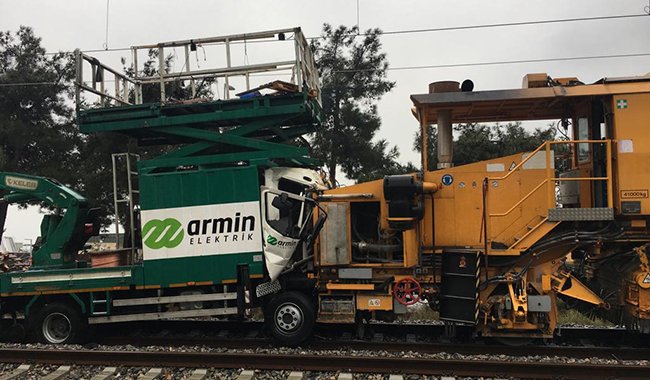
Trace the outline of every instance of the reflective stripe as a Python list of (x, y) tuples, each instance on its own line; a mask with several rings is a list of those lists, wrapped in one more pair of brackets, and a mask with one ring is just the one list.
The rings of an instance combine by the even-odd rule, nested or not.
[(70, 281), (89, 280), (95, 280), (115, 278), (131, 278), (131, 270), (125, 271), (121, 270), (121, 271), (91, 272), (79, 273), (39, 275), (31, 276), (15, 276), (11, 277), (11, 283), (14, 284), (36, 283), (43, 282)]

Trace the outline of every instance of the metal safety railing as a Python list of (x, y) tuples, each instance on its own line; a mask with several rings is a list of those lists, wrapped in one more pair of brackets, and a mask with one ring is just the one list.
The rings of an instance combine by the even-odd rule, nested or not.
[[(297, 86), (298, 91), (302, 92), (306, 90), (320, 102), (320, 81), (314, 58), (308, 43), (300, 27), (251, 33), (165, 42), (131, 47), (132, 68), (131, 77), (112, 69), (97, 59), (76, 50), (76, 95), (77, 109), (83, 105), (82, 90), (99, 96), (99, 107), (133, 104), (143, 104), (143, 85), (159, 84), (160, 103), (167, 101), (167, 85), (171, 82), (190, 81), (189, 90), (192, 98), (198, 97), (197, 81), (224, 79), (223, 99), (230, 99), (233, 90), (232, 81), (237, 78), (242, 80), (246, 91), (261, 85), (260, 81), (269, 81), (258, 77), (280, 72), (290, 75), (289, 82)], [(150, 67), (144, 71), (141, 55), (152, 50), (156, 52), (158, 63), (155, 71)], [(183, 52), (183, 60), (181, 70), (176, 70), (168, 65), (166, 53), (176, 55), (177, 48)], [(249, 50), (263, 50), (259, 57), (271, 57), (288, 56), (283, 60), (264, 60), (257, 63), (249, 63)], [(269, 45), (262, 43), (274, 41), (293, 42), (293, 49), (268, 49)], [(243, 64), (236, 64), (233, 59), (234, 47), (243, 47), (244, 59)], [(223, 51), (211, 55), (209, 62), (205, 51), (207, 47), (219, 48)], [(199, 68), (199, 49), (205, 61), (209, 68)], [(92, 79), (84, 78), (90, 64)], [(191, 59), (191, 54), (196, 54), (196, 64)], [(252, 83), (254, 75), (258, 83)], [(106, 72), (112, 77), (106, 79)], [(290, 56), (286, 55), (291, 50)], [(108, 89), (110, 83), (112, 88)]]
[[(544, 200), (546, 213), (539, 216), (540, 220), (531, 226), (526, 224), (527, 232), (522, 236), (516, 237), (514, 244), (509, 245), (509, 249), (530, 235), (548, 220), (548, 209), (558, 208), (558, 186), (564, 181), (584, 181), (589, 182), (606, 181), (606, 203), (603, 207), (612, 208), (614, 203), (613, 196), (612, 165), (612, 140), (564, 140), (560, 141), (548, 141), (539, 146), (520, 162), (509, 170), (505, 175), (497, 177), (485, 177), (485, 190), (483, 195), (485, 204), (484, 221), (486, 242), (503, 233), (505, 228), (496, 231), (492, 222), (498, 219), (510, 216), (541, 190), (545, 188), (546, 196)], [(590, 146), (596, 144), (601, 144), (605, 146), (605, 175), (598, 177), (591, 176), (587, 177), (565, 177), (557, 176), (554, 164), (554, 145)], [(490, 211), (494, 207), (489, 200), (489, 187), (491, 183), (495, 188), (500, 186), (499, 183), (507, 180), (516, 173), (525, 169), (525, 165), (531, 161), (537, 154), (545, 153), (545, 165), (546, 177), (505, 211), (497, 212)], [(572, 157), (571, 171), (579, 168), (578, 150), (570, 149)], [(537, 206), (541, 206), (538, 202)]]
[[(76, 74), (75, 81), (75, 90), (76, 110), (86, 107), (91, 105), (83, 104), (84, 100), (81, 95), (82, 91), (87, 91), (99, 97), (97, 106), (102, 107), (109, 106), (112, 102), (116, 105), (127, 105), (132, 104), (129, 100), (131, 93), (137, 94), (141, 94), (142, 90), (140, 83), (127, 75), (119, 72), (102, 63), (97, 59), (85, 54), (77, 49), (75, 53)], [(91, 76), (90, 80), (84, 80), (84, 66), (90, 65)]]

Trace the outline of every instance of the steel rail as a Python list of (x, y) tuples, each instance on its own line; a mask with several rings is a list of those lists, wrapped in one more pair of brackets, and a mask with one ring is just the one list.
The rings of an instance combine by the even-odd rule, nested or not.
[(346, 356), (338, 355), (308, 354), (270, 354), (238, 352), (218, 353), (195, 352), (107, 351), (54, 350), (46, 349), (14, 349), (2, 348), (0, 352), (0, 356), (5, 363), (24, 363), (34, 362), (43, 364), (110, 365), (149, 367), (220, 368), (241, 368), (267, 370), (338, 371), (346, 371), (366, 373), (389, 373), (458, 376), (481, 376), (547, 379), (562, 377), (577, 379), (599, 379), (604, 378), (645, 379), (650, 378), (650, 366), (611, 364), (569, 363), (522, 361), (450, 360), (434, 358)]

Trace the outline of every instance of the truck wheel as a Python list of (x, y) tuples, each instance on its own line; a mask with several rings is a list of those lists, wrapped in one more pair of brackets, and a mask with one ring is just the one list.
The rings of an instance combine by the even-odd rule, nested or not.
[(76, 308), (64, 303), (51, 303), (46, 305), (37, 313), (33, 327), (37, 338), (43, 343), (54, 344), (61, 344), (76, 343), (83, 340), (87, 329), (87, 325), (81, 314)]
[(265, 316), (265, 323), (273, 338), (278, 342), (285, 345), (294, 346), (300, 344), (311, 336), (315, 320), (315, 313), (313, 304), (307, 295), (299, 292), (286, 292), (278, 295), (271, 300), (267, 306)]

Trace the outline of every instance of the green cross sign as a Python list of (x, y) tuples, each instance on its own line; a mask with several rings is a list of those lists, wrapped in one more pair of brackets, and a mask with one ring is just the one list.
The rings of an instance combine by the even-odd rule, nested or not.
[(628, 104), (627, 100), (623, 99), (619, 99), (616, 104), (617, 104), (617, 109), (624, 109), (628, 108)]

